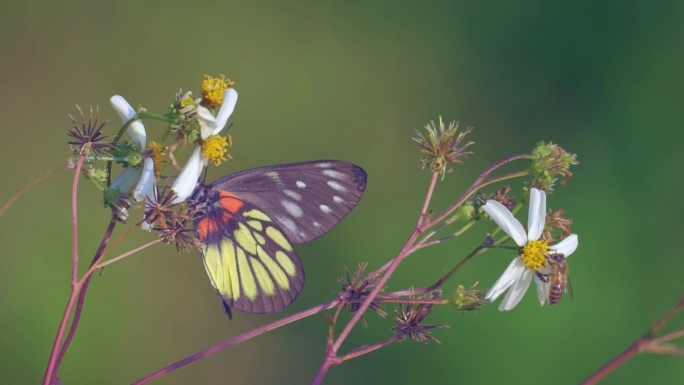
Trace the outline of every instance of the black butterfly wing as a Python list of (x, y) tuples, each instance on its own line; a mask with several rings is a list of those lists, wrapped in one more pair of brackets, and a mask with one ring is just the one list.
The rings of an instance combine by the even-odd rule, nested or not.
[(247, 202), (262, 210), (277, 223), (291, 241), (295, 243), (302, 243), (310, 241), (328, 232), (352, 210), (361, 198), (366, 187), (367, 175), (363, 169), (349, 162), (333, 160), (316, 161), (277, 165), (246, 170), (217, 180), (210, 185), (211, 189), (226, 190), (238, 195)]

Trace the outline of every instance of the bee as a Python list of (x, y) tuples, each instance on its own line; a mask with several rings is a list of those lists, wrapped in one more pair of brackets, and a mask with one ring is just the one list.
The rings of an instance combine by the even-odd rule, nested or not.
[(569, 277), (569, 271), (567, 263), (563, 254), (556, 253), (546, 256), (549, 268), (548, 272), (545, 273), (540, 271), (535, 272), (536, 276), (542, 281), (549, 284), (548, 300), (550, 305), (553, 305), (557, 303), (561, 300), (563, 293), (567, 293), (572, 300), (573, 296), (572, 289)]
[(567, 293), (571, 298), (573, 297), (571, 284), (569, 278), (569, 271), (567, 263), (563, 254), (553, 254), (546, 257), (549, 264), (549, 272), (546, 278), (545, 282), (549, 282), (549, 293), (548, 298), (550, 306), (557, 303), (561, 300), (563, 293)]

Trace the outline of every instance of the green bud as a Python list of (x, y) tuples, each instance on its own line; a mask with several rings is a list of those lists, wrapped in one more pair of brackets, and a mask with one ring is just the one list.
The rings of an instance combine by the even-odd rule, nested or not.
[(128, 164), (133, 167), (141, 165), (144, 159), (144, 158), (141, 154), (137, 153), (130, 153), (128, 157)]
[(470, 221), (473, 217), (475, 210), (474, 208), (470, 202), (466, 202), (457, 208), (456, 213), (457, 218), (460, 220), (466, 221)]
[(466, 289), (461, 285), (458, 287), (451, 300), (451, 304), (459, 311), (473, 311), (479, 309), (485, 302), (485, 296), (487, 291), (479, 288), (477, 288), (478, 283), (477, 281), (474, 285), (467, 289)]

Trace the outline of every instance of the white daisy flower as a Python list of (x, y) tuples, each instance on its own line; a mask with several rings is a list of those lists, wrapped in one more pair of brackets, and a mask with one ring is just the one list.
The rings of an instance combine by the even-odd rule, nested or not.
[(559, 243), (551, 246), (546, 241), (540, 240), (544, 228), (546, 216), (546, 199), (545, 192), (532, 187), (530, 191), (530, 200), (527, 233), (522, 225), (505, 206), (496, 201), (488, 200), (482, 208), (515, 242), (520, 248), (519, 256), (514, 259), (486, 295), (487, 300), (493, 301), (506, 290), (510, 289), (500, 305), (498, 310), (503, 311), (511, 310), (518, 304), (527, 290), (533, 277), (537, 285), (537, 290), (540, 303), (542, 306), (548, 297), (549, 289), (549, 283), (540, 279), (537, 273), (544, 274), (548, 272), (548, 265), (547, 256), (553, 254), (562, 254), (566, 258), (574, 252), (578, 245), (578, 238), (576, 234), (572, 234)]
[[(205, 107), (199, 106), (197, 112), (197, 116), (200, 126), (201, 137), (202, 141), (206, 143), (208, 139), (217, 135), (222, 131), (234, 110), (237, 101), (238, 95), (234, 89), (230, 88), (225, 91), (222, 105), (216, 117)], [(202, 171), (208, 165), (209, 159), (206, 157), (202, 146), (198, 146), (194, 151), (176, 180), (172, 185), (172, 189), (176, 194), (176, 198), (171, 202), (175, 204), (185, 201), (192, 193), (197, 185)]]

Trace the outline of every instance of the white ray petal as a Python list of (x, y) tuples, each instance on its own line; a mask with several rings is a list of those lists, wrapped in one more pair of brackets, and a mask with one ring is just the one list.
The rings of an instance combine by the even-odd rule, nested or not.
[(509, 290), (506, 296), (499, 306), (499, 311), (507, 311), (513, 309), (520, 301), (529, 287), (531, 281), (534, 274), (530, 269), (526, 269), (523, 274), (521, 278), (515, 282)]
[(140, 178), (142, 172), (143, 171), (139, 168), (128, 167), (123, 170), (111, 184), (109, 188), (112, 189), (118, 189), (122, 193), (129, 194)]
[(172, 186), (172, 190), (177, 194), (176, 198), (171, 202), (175, 204), (185, 201), (192, 193), (197, 185), (204, 166), (200, 152), (202, 148), (198, 147), (193, 153)]
[(217, 127), (216, 119), (213, 115), (210, 110), (200, 105), (197, 110), (197, 118), (200, 125), (200, 130), (202, 139), (206, 139), (209, 138)]
[(533, 187), (530, 191), (530, 199), (528, 221), (528, 231), (527, 235), (529, 241), (535, 241), (539, 239), (543, 233), (546, 215), (546, 195), (544, 191), (541, 191)]
[(522, 225), (505, 206), (498, 202), (493, 200), (488, 200), (482, 208), (515, 242), (519, 246), (523, 246), (527, 244), (527, 236)]
[(567, 258), (569, 256), (577, 249), (578, 245), (578, 237), (576, 234), (572, 234), (556, 245), (550, 246), (549, 245), (549, 249), (557, 253), (562, 254)]
[(493, 301), (513, 284), (517, 280), (521, 277), (525, 269), (525, 267), (521, 259), (516, 257), (512, 261), (504, 272), (488, 292), (484, 298), (488, 300)]
[(238, 95), (234, 89), (230, 88), (224, 92), (223, 101), (222, 105), (216, 117), (216, 127), (212, 135), (217, 135), (225, 126), (229, 118), (234, 111), (236, 103), (237, 103)]
[(146, 197), (152, 201), (156, 201), (156, 191), (155, 187), (156, 183), (156, 180), (154, 172), (154, 162), (152, 158), (145, 158), (144, 165), (140, 179), (132, 195), (135, 200), (139, 202), (143, 201)]
[[(121, 95), (115, 95), (110, 98), (110, 103), (119, 116), (123, 124), (124, 124), (135, 116), (136, 112), (126, 100)], [(136, 120), (127, 128), (127, 132), (131, 136), (132, 140), (140, 145), (140, 147), (144, 149), (146, 145), (146, 132), (143, 124), (140, 120)]]

